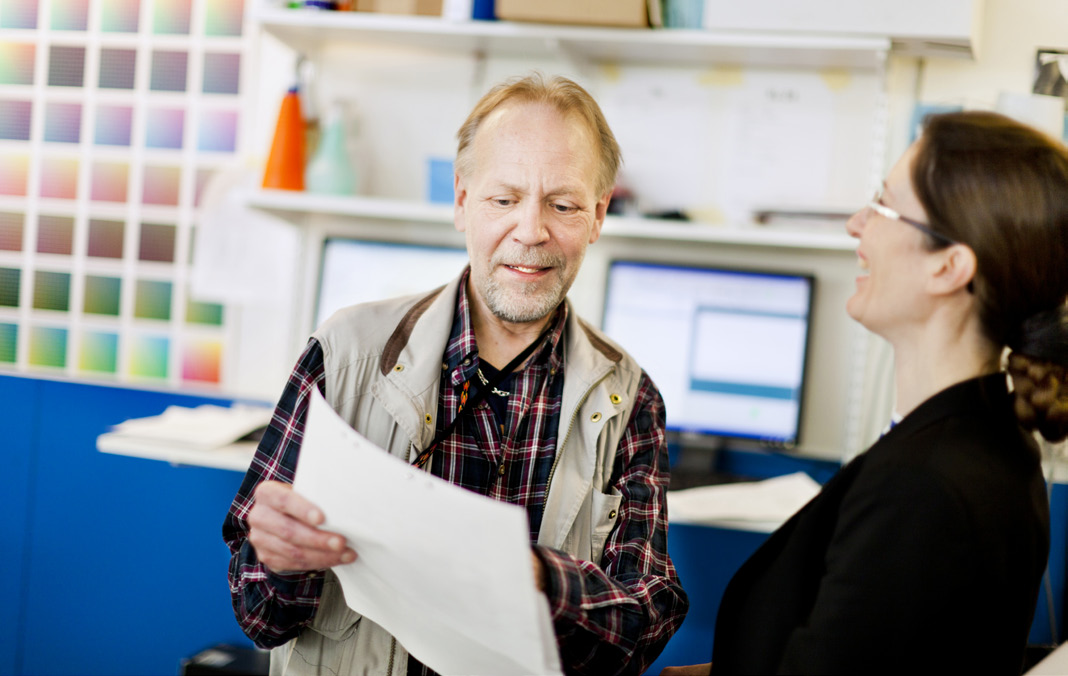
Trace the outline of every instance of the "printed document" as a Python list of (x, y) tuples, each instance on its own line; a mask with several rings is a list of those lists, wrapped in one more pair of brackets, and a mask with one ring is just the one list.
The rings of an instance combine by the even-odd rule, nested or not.
[(343, 535), (358, 555), (353, 563), (335, 567), (349, 608), (389, 630), (412, 655), (434, 670), (445, 675), (553, 675), (562, 674), (546, 597), (535, 588), (527, 516), (522, 508), (489, 499), (443, 481), (388, 454), (348, 426), (314, 388), (293, 488), (320, 508), (327, 518), (323, 528)]

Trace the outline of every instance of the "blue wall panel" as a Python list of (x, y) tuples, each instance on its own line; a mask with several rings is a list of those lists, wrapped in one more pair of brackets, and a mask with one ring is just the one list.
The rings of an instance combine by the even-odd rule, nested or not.
[(30, 591), (24, 614), (24, 649), (19, 672), (30, 674), (177, 674), (180, 659), (220, 641), (249, 646), (233, 618), (226, 578), (228, 553), (220, 534), (223, 517), (242, 477), (239, 472), (189, 467), (173, 467), (163, 462), (99, 453), (95, 447), (96, 437), (124, 419), (158, 414), (171, 404), (228, 403), (181, 395), (60, 382), (43, 382), (41, 402), (51, 418), (39, 430), (38, 474), (33, 491), (29, 549), (32, 559), (25, 584)]
[(30, 495), (35, 454), (34, 424), (33, 420), (40, 383), (36, 380), (20, 378), (1, 378), (0, 383), (0, 410), (5, 420), (0, 444), (4, 479), (0, 495), (0, 569), (0, 674), (13, 674), (19, 672), (20, 650), (23, 643), (23, 628), (20, 621), (20, 610), (23, 606), (26, 588), (23, 584), (28, 555), (27, 547)]

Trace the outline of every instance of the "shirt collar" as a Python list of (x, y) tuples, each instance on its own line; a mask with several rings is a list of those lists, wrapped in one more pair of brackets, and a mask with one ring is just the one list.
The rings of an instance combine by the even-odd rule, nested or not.
[[(457, 296), (454, 321), (445, 353), (444, 368), (451, 371), (461, 364), (468, 366), (477, 365), (477, 356), (478, 350), (472, 323), (470, 303), (468, 299), (467, 288), (470, 275), (470, 266), (463, 273)], [(564, 365), (563, 335), (568, 313), (568, 303), (562, 302), (557, 309), (544, 346), (538, 349), (530, 360), (530, 364), (546, 362), (551, 372), (557, 373)], [(460, 382), (470, 377), (465, 368), (454, 372), (454, 379), (459, 376)]]

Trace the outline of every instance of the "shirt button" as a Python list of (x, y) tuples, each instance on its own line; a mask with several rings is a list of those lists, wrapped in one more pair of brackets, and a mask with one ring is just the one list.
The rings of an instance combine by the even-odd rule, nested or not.
[(465, 358), (462, 363), (466, 366), (470, 365), (471, 361), (469, 358)]
[(442, 370), (444, 371), (448, 371), (448, 364), (445, 362), (443, 362), (442, 365)]
[(596, 412), (591, 415), (590, 420), (595, 423), (600, 421), (602, 417), (602, 415), (600, 412)]
[(499, 465), (498, 474), (503, 477), (506, 471), (505, 464), (502, 462), (500, 466)]

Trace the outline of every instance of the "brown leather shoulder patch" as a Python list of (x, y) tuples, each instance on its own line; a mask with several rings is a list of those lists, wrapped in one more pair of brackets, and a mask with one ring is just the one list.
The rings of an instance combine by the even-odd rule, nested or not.
[(580, 319), (579, 324), (583, 329), (592, 345), (605, 356), (609, 360), (618, 363), (622, 358), (622, 353), (611, 345), (602, 339), (585, 321)]
[(421, 316), (429, 307), (446, 286), (443, 285), (415, 303), (406, 313), (388, 340), (380, 360), (380, 371), (385, 376), (395, 366), (401, 352), (408, 342), (415, 325)]

